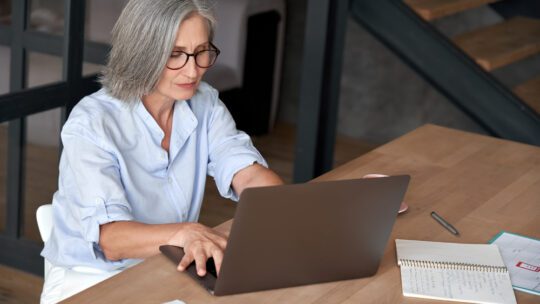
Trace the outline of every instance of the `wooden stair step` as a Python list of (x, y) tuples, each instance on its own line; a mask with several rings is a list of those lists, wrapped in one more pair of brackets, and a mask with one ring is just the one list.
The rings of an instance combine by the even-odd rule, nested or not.
[(473, 31), (455, 37), (453, 41), (486, 70), (490, 71), (523, 59), (530, 56), (540, 53), (540, 20), (522, 17), (515, 17), (498, 24)]
[(513, 91), (528, 105), (532, 108), (540, 115), (540, 76), (515, 87)]
[(460, 12), (498, 1), (499, 0), (403, 0), (408, 5), (419, 15), (424, 19), (428, 21), (454, 14)]

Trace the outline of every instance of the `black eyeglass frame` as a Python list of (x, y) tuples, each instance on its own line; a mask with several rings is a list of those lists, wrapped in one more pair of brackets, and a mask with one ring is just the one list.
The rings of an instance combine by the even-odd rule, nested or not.
[[(185, 61), (184, 64), (177, 68), (172, 68), (167, 65), (166, 66), (168, 69), (173, 70), (178, 70), (182, 68), (186, 65), (190, 58), (191, 57), (193, 57), (195, 62), (196, 66), (200, 68), (209, 68), (214, 65), (220, 53), (220, 51), (212, 42), (208, 42), (211, 48), (209, 49), (205, 49), (192, 53), (188, 53), (184, 51), (178, 51), (176, 52), (181, 52), (187, 56)], [(201, 66), (198, 64), (196, 59), (197, 55), (206, 51), (212, 51), (217, 52), (213, 61), (210, 65), (205, 67)]]

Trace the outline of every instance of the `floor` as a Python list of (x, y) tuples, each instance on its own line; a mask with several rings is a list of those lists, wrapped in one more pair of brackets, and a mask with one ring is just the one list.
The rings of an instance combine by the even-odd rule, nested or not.
[[(24, 204), (25, 208), (24, 213), (25, 217), (23, 233), (26, 238), (40, 241), (39, 235), (35, 221), (35, 211), (39, 205), (50, 202), (52, 195), (57, 187), (57, 177), (58, 148), (27, 144), (26, 148)], [(287, 124), (277, 124), (270, 134), (253, 138), (254, 144), (266, 158), (270, 167), (287, 182), (291, 182), (293, 169), (295, 136), (295, 128)], [(0, 265), (0, 303), (37, 303), (43, 282), (43, 278), (5, 266)], [(233, 202), (220, 197), (213, 181), (209, 177), (204, 201), (199, 222), (209, 226), (214, 226), (234, 216), (235, 207)], [(373, 149), (374, 145), (343, 137), (338, 137), (335, 150), (335, 167)], [(5, 168), (7, 148), (6, 131), (5, 126), (0, 126), (0, 231), (4, 226), (5, 202), (6, 172)]]

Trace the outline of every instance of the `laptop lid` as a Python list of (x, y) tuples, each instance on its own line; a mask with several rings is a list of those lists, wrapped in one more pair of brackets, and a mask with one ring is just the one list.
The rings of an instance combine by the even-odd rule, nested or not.
[(242, 194), (236, 211), (219, 277), (215, 283), (214, 295), (224, 295), (364, 277), (374, 275), (377, 270), (410, 179), (410, 176), (394, 176), (382, 178), (342, 180), (246, 189)]

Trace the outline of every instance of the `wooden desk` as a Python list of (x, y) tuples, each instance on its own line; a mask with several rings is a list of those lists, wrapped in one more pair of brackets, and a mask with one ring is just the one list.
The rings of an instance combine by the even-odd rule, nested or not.
[[(204, 303), (429, 303), (422, 300), (402, 296), (399, 268), (396, 263), (395, 238), (472, 243), (485, 243), (501, 230), (505, 230), (540, 238), (540, 148), (444, 128), (431, 125), (426, 125), (318, 178), (318, 180), (331, 180), (357, 178), (369, 173), (400, 174), (409, 174), (413, 177), (405, 199), (410, 209), (398, 217), (377, 274), (373, 277), (360, 279), (222, 297), (213, 297), (191, 280), (186, 274), (177, 272), (171, 262), (161, 255), (150, 258), (138, 265), (68, 299), (67, 303), (159, 303), (179, 299), (189, 304)], [(460, 231), (461, 237), (455, 237), (433, 220), (428, 213), (435, 209)], [(538, 303), (539, 297), (515, 291), (519, 303)]]

